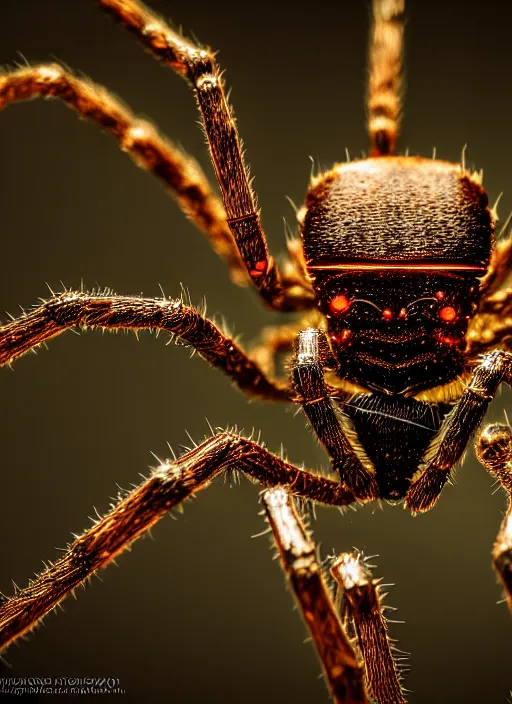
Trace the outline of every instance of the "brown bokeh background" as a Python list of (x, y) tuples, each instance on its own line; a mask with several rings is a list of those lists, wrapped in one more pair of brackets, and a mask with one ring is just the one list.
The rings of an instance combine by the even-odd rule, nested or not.
[[(266, 537), (250, 538), (263, 529), (257, 489), (245, 481), (232, 489), (221, 480), (188, 505), (177, 522), (168, 517), (113, 566), (45, 622), (44, 627), (7, 652), (1, 675), (119, 676), (127, 702), (320, 703), (329, 699), (313, 652)], [(153, 461), (149, 451), (166, 456), (166, 442), (188, 444), (185, 428), (199, 441), (207, 431), (206, 416), (214, 426), (256, 427), (273, 451), (283, 443), (292, 461), (325, 468), (326, 459), (294, 410), (249, 403), (216, 371), (160, 337), (88, 334), (68, 334), (1, 373), (2, 472), (0, 526), (0, 591), (12, 592), (11, 579), (21, 585), (86, 525), (94, 507), (105, 512), (118, 483), (127, 488)], [(155, 180), (135, 168), (113, 141), (54, 101), (9, 107), (0, 117), (0, 192), (2, 255), (0, 308), (13, 313), (46, 295), (47, 287), (108, 285), (118, 292), (158, 296), (161, 283), (167, 295), (178, 295), (183, 281), (196, 303), (206, 294), (210, 314), (222, 312), (247, 343), (278, 316), (264, 312), (252, 292), (230, 285), (225, 268)], [(264, 222), (274, 253), (284, 249), (283, 216), (292, 224), (295, 216), (284, 195), (300, 203), (308, 181), (311, 154), (323, 167), (366, 148), (363, 101), (369, 3), (357, 0), (292, 7), (265, 0), (254, 3), (153, 1), (154, 8), (220, 50), (263, 210)], [(398, 507), (370, 507), (342, 516), (335, 510), (319, 509), (312, 527), (324, 553), (357, 547), (378, 556), (376, 573), (395, 584), (388, 599), (406, 625), (391, 625), (400, 648), (411, 652), (410, 703), (454, 702), (499, 704), (506, 701), (512, 682), (512, 625), (490, 565), (490, 550), (504, 509), (504, 498), (470, 452), (457, 477), (457, 487), (447, 487), (435, 511), (414, 520)], [(401, 146), (427, 156), (436, 145), (438, 157), (457, 161), (466, 142), (468, 163), (483, 168), (491, 202), (504, 190), (500, 211), (503, 219), (512, 206), (510, 121), (512, 57), (510, 34), (512, 7), (506, 0), (479, 2), (414, 1), (408, 9), (406, 115)], [(0, 7), (0, 63), (45, 60), (56, 57), (108, 87), (193, 153), (211, 174), (192, 94), (183, 81), (161, 67), (89, 0), (2, 0)], [(500, 420), (512, 396), (506, 388), (488, 416)]]

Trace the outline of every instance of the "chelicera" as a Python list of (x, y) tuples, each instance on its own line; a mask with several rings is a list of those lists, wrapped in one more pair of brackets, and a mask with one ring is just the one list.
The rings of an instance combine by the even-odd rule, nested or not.
[[(197, 350), (203, 358), (226, 373), (247, 394), (271, 401), (299, 404), (332, 463), (332, 477), (323, 477), (294, 466), (251, 439), (229, 431), (218, 432), (179, 458), (162, 462), (140, 486), (119, 496), (111, 511), (70, 544), (66, 553), (25, 587), (0, 603), (0, 645), (4, 647), (32, 628), (73, 589), (112, 560), (168, 511), (193, 495), (224, 470), (240, 470), (264, 485), (263, 502), (283, 563), (318, 650), (333, 697), (337, 702), (405, 702), (381, 610), (379, 589), (361, 555), (347, 552), (332, 563), (331, 571), (345, 598), (342, 615), (337, 611), (311, 541), (294, 506), (292, 496), (342, 507), (382, 499), (401, 502), (415, 514), (432, 509), (501, 383), (512, 384), (512, 358), (505, 345), (510, 333), (511, 289), (504, 288), (512, 258), (512, 238), (495, 242), (495, 215), (489, 207), (480, 175), (457, 163), (395, 154), (400, 110), (400, 85), (404, 0), (374, 0), (368, 107), (371, 157), (339, 165), (313, 179), (299, 215), (300, 237), (290, 243), (290, 260), (281, 269), (270, 256), (221, 73), (213, 53), (183, 39), (136, 0), (98, 0), (100, 4), (125, 25), (159, 58), (190, 83), (198, 102), (223, 200), (219, 201), (196, 164), (103, 89), (56, 64), (31, 66), (0, 75), (0, 107), (35, 96), (58, 98), (111, 133), (137, 164), (159, 177), (227, 262), (237, 283), (251, 283), (269, 310), (306, 314), (299, 321), (273, 330), (260, 348), (248, 354), (217, 325), (180, 299), (154, 299), (70, 290), (53, 295), (37, 307), (0, 329), (0, 364), (10, 364), (31, 349), (73, 327), (166, 331)], [(511, 433), (507, 426), (486, 427), (479, 444), (480, 458), (510, 492)], [(511, 602), (511, 521), (509, 512), (494, 550), (495, 563)], [(290, 379), (274, 377), (275, 356), (290, 352)]]

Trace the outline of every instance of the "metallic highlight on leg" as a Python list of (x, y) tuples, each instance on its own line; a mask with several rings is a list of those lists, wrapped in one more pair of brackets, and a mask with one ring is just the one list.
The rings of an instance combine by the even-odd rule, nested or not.
[(384, 616), (378, 585), (361, 556), (343, 552), (331, 567), (331, 572), (343, 591), (346, 612), (355, 629), (359, 645), (364, 661), (368, 685), (377, 704), (406, 704), (400, 684), (398, 672), (393, 658), (386, 620)]
[(279, 552), (283, 568), (289, 580), (308, 628), (315, 643), (334, 701), (339, 704), (369, 704), (363, 680), (363, 670), (331, 600), (325, 580), (315, 555), (316, 549), (298, 516), (288, 492), (282, 486), (265, 492), (263, 499), (268, 521), (272, 529)]

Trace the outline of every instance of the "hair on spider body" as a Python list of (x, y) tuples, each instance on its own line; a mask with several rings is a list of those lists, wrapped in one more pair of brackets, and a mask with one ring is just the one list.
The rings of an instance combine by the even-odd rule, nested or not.
[(359, 391), (340, 404), (350, 423), (354, 444), (373, 465), (380, 498), (403, 499), (430, 443), (434, 440), (449, 409), (463, 387), (459, 380), (467, 377), (470, 367), (466, 355), (468, 326), (477, 309), (482, 289), (481, 282), (487, 273), (494, 244), (494, 218), (478, 176), (467, 171), (459, 164), (416, 157), (381, 156), (339, 165), (313, 179), (301, 216), (303, 261), (312, 282), (329, 341), (333, 374), (340, 389), (352, 387)]
[[(282, 266), (271, 256), (222, 73), (214, 52), (184, 39), (138, 0), (97, 0), (156, 57), (189, 83), (195, 94), (220, 191), (220, 199), (197, 163), (103, 88), (57, 64), (21, 67), (0, 75), (0, 109), (36, 96), (58, 99), (111, 134), (136, 164), (159, 179), (228, 265), (234, 282), (252, 284), (266, 308), (278, 312), (307, 312), (299, 321), (266, 330), (260, 345), (249, 352), (186, 299), (117, 295), (109, 291), (64, 290), (0, 327), (0, 365), (6, 365), (69, 329), (154, 330), (189, 346), (213, 367), (222, 370), (247, 396), (299, 405), (328, 456), (333, 475), (327, 477), (293, 465), (237, 431), (219, 431), (173, 460), (164, 460), (140, 485), (118, 495), (107, 512), (68, 545), (62, 556), (9, 598), (0, 597), (0, 650), (34, 628), (66, 595), (115, 558), (165, 514), (199, 492), (221, 473), (240, 472), (265, 487), (262, 499), (282, 563), (318, 651), (332, 697), (337, 704), (406, 704), (375, 582), (358, 554), (343, 555), (336, 565), (336, 579), (350, 604), (344, 625), (330, 594), (314, 543), (295, 508), (293, 498), (341, 508), (380, 499), (399, 500), (414, 514), (433, 508), (502, 382), (512, 386), (512, 289), (503, 288), (512, 264), (512, 236), (494, 243), (495, 218), (478, 175), (468, 172), (463, 164), (394, 155), (399, 129), (404, 0), (374, 0), (367, 104), (371, 158), (337, 166), (312, 180), (301, 215), (301, 239), (290, 242), (291, 260)], [(479, 456), (509, 494), (509, 509), (494, 549), (494, 563), (512, 605), (512, 448), (510, 432), (491, 425), (482, 436)], [(276, 357), (288, 352), (291, 372), (286, 379), (275, 377)]]
[(464, 372), (465, 337), (470, 319), (476, 311), (480, 295), (480, 281), (487, 272), (494, 242), (494, 221), (485, 192), (476, 177), (463, 170), (460, 165), (414, 157), (379, 157), (340, 165), (315, 180), (307, 195), (302, 234), (305, 261), (321, 311), (326, 315), (328, 332), (340, 375), (371, 390), (393, 394), (412, 394), (450, 382)]

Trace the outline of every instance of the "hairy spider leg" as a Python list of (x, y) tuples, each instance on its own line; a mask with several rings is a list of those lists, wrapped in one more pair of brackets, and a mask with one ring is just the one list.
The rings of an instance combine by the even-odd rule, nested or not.
[(468, 346), (467, 351), (468, 357), (475, 358), (498, 347), (510, 351), (512, 342), (512, 288), (506, 288), (489, 295), (484, 295), (477, 313), (470, 324), (466, 338)]
[(248, 273), (265, 304), (273, 310), (297, 310), (311, 308), (314, 304), (314, 293), (303, 276), (297, 275), (288, 281), (284, 280), (268, 250), (267, 241), (262, 227), (256, 195), (252, 188), (233, 112), (227, 100), (221, 70), (212, 51), (195, 45), (175, 32), (160, 18), (151, 12), (136, 0), (99, 0), (99, 4), (136, 35), (139, 40), (159, 59), (169, 66), (190, 84), (195, 92), (213, 164), (221, 191), (230, 229)]
[(68, 594), (97, 571), (105, 566), (160, 519), (167, 512), (210, 484), (211, 480), (224, 470), (239, 470), (266, 486), (288, 486), (294, 495), (328, 505), (345, 506), (355, 502), (353, 494), (337, 482), (293, 466), (250, 439), (226, 431), (217, 433), (176, 460), (163, 462), (138, 487), (127, 493), (121, 493), (109, 512), (97, 521), (71, 544), (62, 556), (11, 597), (0, 600), (0, 650), (30, 630)]
[(345, 620), (354, 627), (363, 659), (368, 686), (377, 704), (406, 704), (389, 637), (387, 622), (383, 613), (382, 596), (380, 593), (379, 580), (374, 580), (368, 565), (360, 554), (342, 553), (333, 564), (330, 570), (342, 591)]
[(42, 64), (18, 69), (0, 75), (0, 110), (15, 102), (19, 102), (37, 97), (58, 98), (85, 118), (92, 120), (118, 140), (120, 146), (138, 166), (156, 176), (173, 196), (183, 211), (206, 236), (214, 250), (228, 262), (233, 280), (240, 284), (249, 282), (246, 271), (226, 221), (226, 214), (221, 201), (213, 191), (204, 173), (196, 161), (175, 146), (166, 138), (162, 136), (152, 124), (135, 116), (126, 106), (103, 87), (89, 80), (74, 76), (58, 64)]
[(372, 156), (386, 156), (395, 152), (401, 114), (401, 80), (403, 56), (403, 44), (405, 0), (373, 0), (373, 10), (374, 22), (371, 34), (369, 63), (370, 67), (367, 102), (368, 108), (368, 126)]
[[(503, 285), (509, 281), (512, 269), (512, 213), (510, 213), (503, 226), (498, 233), (496, 245), (492, 255), (488, 273), (483, 282), (484, 294), (484, 298), (494, 294)], [(497, 218), (497, 202), (493, 209), (495, 217)]]
[(340, 419), (329, 396), (329, 391), (325, 383), (323, 365), (330, 353), (325, 335), (321, 330), (308, 329), (300, 332), (297, 338), (293, 363), (293, 381), (304, 412), (313, 430), (329, 456), (333, 467), (340, 475), (341, 479), (359, 498), (370, 499), (378, 498), (379, 490), (375, 477), (375, 471), (369, 460), (365, 463), (356, 455), (340, 423)]
[(413, 512), (424, 512), (432, 508), (437, 501), (444, 485), (449, 478), (454, 465), (460, 460), (473, 434), (478, 428), (500, 384), (504, 382), (510, 385), (512, 381), (512, 354), (498, 349), (486, 354), (474, 371), (467, 386), (455, 406), (444, 419), (438, 432), (427, 451), (423, 463), (413, 478), (405, 499), (405, 505)]
[(262, 329), (258, 343), (250, 349), (250, 356), (257, 362), (266, 374), (274, 377), (278, 370), (278, 358), (280, 354), (286, 356), (292, 353), (297, 335), (304, 327), (304, 320), (300, 319), (291, 324), (285, 324), (277, 326), (270, 326)]
[[(334, 601), (328, 589), (322, 567), (317, 560), (317, 548), (299, 515), (287, 488), (277, 487), (265, 491), (262, 498), (280, 556), (282, 567), (289, 581), (318, 652), (334, 702), (356, 704), (372, 702), (379, 704), (406, 704), (393, 655), (380, 595), (379, 580), (374, 580), (362, 554), (343, 553), (332, 563), (330, 572), (338, 584), (339, 592)], [(343, 601), (343, 621), (336, 605), (341, 594)], [(356, 639), (352, 641), (349, 635), (355, 628)]]
[(0, 366), (8, 364), (43, 342), (75, 327), (86, 328), (99, 328), (111, 330), (130, 329), (136, 332), (141, 329), (164, 331), (190, 345), (210, 364), (226, 373), (241, 390), (250, 395), (273, 401), (292, 401), (293, 392), (289, 384), (268, 378), (257, 364), (234, 340), (223, 332), (212, 322), (192, 307), (185, 305), (181, 299), (156, 299), (83, 292), (69, 290), (59, 294), (55, 294), (36, 308), (0, 328)]
[(288, 491), (281, 487), (266, 490), (262, 498), (266, 512), (280, 556), (282, 567), (289, 581), (317, 650), (333, 700), (338, 704), (371, 704), (365, 689), (363, 668), (345, 631), (329, 592), (324, 575), (316, 557), (316, 546), (309, 536), (297, 513)]
[(512, 612), (512, 430), (509, 425), (499, 424), (493, 424), (486, 427), (481, 434), (477, 443), (477, 456), (480, 461), (491, 474), (497, 478), (507, 494), (507, 509), (496, 540), (494, 544), (492, 553), (494, 567), (504, 588), (509, 610)]

